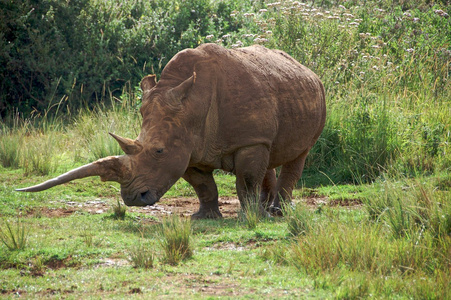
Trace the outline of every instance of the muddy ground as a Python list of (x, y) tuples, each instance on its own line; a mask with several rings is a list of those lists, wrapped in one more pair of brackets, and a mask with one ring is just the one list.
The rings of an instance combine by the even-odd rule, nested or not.
[[(193, 197), (180, 197), (176, 198), (163, 198), (156, 204), (152, 206), (140, 207), (127, 207), (127, 212), (136, 212), (155, 217), (158, 219), (171, 214), (176, 214), (182, 216), (190, 216), (198, 210), (199, 206), (198, 198)], [(117, 205), (117, 201), (112, 199), (99, 198), (99, 199), (82, 202), (61, 201), (65, 204), (63, 208), (39, 208), (35, 210), (28, 211), (29, 216), (39, 214), (40, 216), (53, 217), (62, 217), (69, 216), (77, 212), (87, 212), (91, 214), (95, 214), (112, 213), (112, 209), (113, 205)], [(297, 199), (293, 201), (298, 202), (300, 201), (305, 203), (309, 206), (314, 207), (321, 205), (334, 206), (340, 206), (352, 208), (357, 208), (361, 206), (361, 202), (359, 199), (337, 200), (330, 200), (325, 197), (309, 197), (305, 199)], [(219, 202), (220, 210), (224, 218), (236, 218), (240, 208), (239, 200), (235, 197), (220, 197)]]

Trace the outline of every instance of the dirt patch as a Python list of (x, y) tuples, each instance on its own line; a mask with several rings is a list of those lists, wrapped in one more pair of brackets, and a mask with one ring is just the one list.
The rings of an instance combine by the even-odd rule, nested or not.
[[(97, 214), (112, 213), (112, 207), (117, 204), (115, 200), (107, 199), (98, 199), (84, 202), (80, 202), (64, 201), (66, 208), (51, 208), (43, 207), (27, 211), (27, 215), (37, 217), (43, 216), (47, 217), (56, 218), (67, 217), (75, 213), (84, 213)], [(133, 212), (156, 217), (157, 219), (171, 214), (175, 214), (188, 217), (199, 210), (199, 202), (197, 198), (193, 197), (179, 198), (163, 198), (156, 204), (152, 206), (140, 207), (127, 207), (127, 212)], [(350, 199), (330, 200), (326, 197), (308, 197), (301, 200), (295, 200), (295, 202), (302, 201), (311, 206), (318, 206), (322, 205), (348, 207), (357, 207), (362, 205), (361, 199)], [(220, 197), (219, 202), (220, 210), (224, 218), (236, 218), (240, 208), (239, 200), (235, 197)], [(149, 222), (153, 219), (148, 218)]]
[(0, 292), (1, 295), (8, 295), (13, 296), (18, 298), (19, 297), (25, 296), (27, 293), (27, 292), (22, 290), (16, 289), (9, 290), (3, 289), (1, 289)]
[(233, 282), (228, 282), (228, 281), (215, 276), (203, 276), (195, 274), (187, 274), (183, 280), (179, 285), (192, 291), (195, 291), (203, 295), (208, 296), (217, 296), (234, 297), (245, 294), (248, 294), (247, 291), (245, 293), (241, 287)]
[(123, 259), (119, 259), (105, 258), (100, 261), (100, 263), (99, 263), (94, 266), (95, 268), (102, 267), (118, 267), (129, 266), (130, 264), (131, 263), (127, 260)]
[(227, 250), (240, 252), (246, 250), (246, 247), (241, 245), (238, 245), (234, 243), (230, 242), (223, 242), (214, 244), (210, 247), (206, 247), (203, 249), (209, 250), (207, 251)]
[(305, 201), (306, 204), (310, 206), (322, 206), (320, 205), (335, 207), (339, 206), (340, 207), (358, 207), (362, 205), (362, 201), (359, 199), (334, 199), (330, 200), (326, 197), (310, 197), (300, 201)]

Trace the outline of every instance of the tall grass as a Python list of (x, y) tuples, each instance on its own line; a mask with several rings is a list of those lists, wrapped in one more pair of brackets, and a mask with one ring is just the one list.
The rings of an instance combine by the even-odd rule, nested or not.
[(433, 182), (423, 183), (416, 181), (406, 181), (394, 183), (390, 181), (383, 183), (381, 189), (383, 193), (377, 195), (373, 195), (366, 199), (366, 208), (371, 219), (386, 223), (395, 238), (406, 237), (413, 239), (421, 239), (423, 234), (427, 232), (436, 239), (442, 239), (446, 237), (451, 237), (451, 205), (449, 193), (436, 187)]
[(2, 123), (0, 141), (0, 162), (4, 167), (17, 168), (22, 168), (26, 174), (46, 175), (56, 170), (56, 162), (59, 157), (56, 153), (61, 147), (62, 136), (61, 121), (57, 118), (49, 118), (47, 114), (42, 117), (38, 116), (34, 116), (24, 119), (19, 118), (17, 115), (13, 117), (11, 128)]
[(193, 253), (191, 242), (191, 236), (192, 232), (190, 219), (184, 219), (173, 214), (171, 217), (164, 219), (161, 225), (160, 240), (160, 244), (163, 250), (164, 257), (163, 260), (167, 263), (173, 265), (178, 265), (181, 261), (192, 257)]
[(368, 297), (370, 293), (388, 297), (393, 293), (409, 293), (415, 298), (447, 298), (450, 292), (451, 244), (451, 204), (449, 196), (449, 175), (425, 182), (420, 182), (419, 179), (386, 180), (381, 183), (377, 193), (371, 195), (365, 200), (366, 216), (357, 220), (342, 217), (338, 214), (332, 218), (315, 218), (313, 212), (307, 210), (301, 205), (287, 212), (288, 232), (296, 237), (288, 242), (275, 245), (263, 251), (262, 258), (276, 263), (294, 266), (301, 272), (316, 278), (315, 286), (319, 289), (330, 287), (339, 287), (336, 291), (336, 297)]
[(19, 218), (14, 224), (7, 220), (3, 220), (0, 229), (0, 240), (10, 251), (17, 250), (23, 250), (27, 245), (28, 235), (28, 231), (24, 223), (22, 223)]
[(252, 230), (256, 228), (260, 222), (268, 218), (269, 215), (263, 207), (258, 197), (248, 196), (244, 200), (238, 213), (240, 221), (245, 224), (248, 229)]
[(287, 226), (289, 233), (293, 236), (305, 235), (309, 233), (313, 229), (314, 217), (312, 212), (302, 203), (298, 203), (294, 208), (290, 206), (284, 206), (283, 213), (287, 222)]
[(116, 204), (113, 204), (112, 206), (112, 210), (113, 214), (112, 215), (114, 219), (117, 219), (124, 220), (126, 215), (127, 207), (121, 203), (121, 202), (118, 197), (116, 200)]
[(26, 147), (22, 151), (22, 161), (21, 165), (24, 170), (25, 174), (47, 175), (55, 171), (57, 166), (56, 167), (57, 149), (58, 145), (56, 145), (57, 142), (54, 133), (40, 134), (42, 133), (35, 133), (33, 136), (28, 138), (26, 143)]
[[(139, 241), (129, 249), (129, 259), (132, 263), (135, 268), (140, 268), (149, 269), (153, 267), (155, 260), (155, 256), (154, 251), (151, 244), (144, 242), (144, 238), (142, 237)], [(141, 232), (142, 235), (144, 234)]]
[(119, 145), (107, 132), (111, 132), (134, 139), (138, 136), (140, 129), (140, 115), (138, 111), (139, 106), (138, 99), (133, 91), (129, 89), (123, 89), (123, 99), (114, 98), (111, 94), (112, 104), (110, 108), (98, 105), (94, 111), (81, 111), (74, 123), (73, 132), (74, 138), (77, 140), (78, 146), (86, 150), (88, 160), (95, 160), (112, 155), (121, 155), (123, 153)]
[(21, 152), (22, 148), (23, 137), (20, 133), (10, 130), (6, 128), (2, 127), (0, 133), (1, 131), (0, 146), (0, 162), (3, 167), (10, 168), (18, 168), (20, 165)]

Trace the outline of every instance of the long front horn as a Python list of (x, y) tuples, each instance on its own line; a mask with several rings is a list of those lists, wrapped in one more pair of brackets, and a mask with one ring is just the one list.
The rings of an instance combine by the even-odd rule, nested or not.
[(122, 162), (124, 156), (111, 156), (98, 160), (94, 162), (80, 167), (72, 170), (55, 178), (49, 180), (37, 185), (29, 187), (24, 188), (16, 189), (16, 191), (25, 192), (37, 192), (45, 190), (53, 187), (59, 185), (66, 183), (73, 180), (93, 176), (100, 176), (102, 181), (119, 181), (123, 176), (125, 172), (125, 166)]

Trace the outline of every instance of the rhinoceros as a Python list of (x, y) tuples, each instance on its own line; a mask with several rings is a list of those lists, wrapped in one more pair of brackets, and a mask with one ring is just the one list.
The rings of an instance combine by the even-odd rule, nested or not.
[[(326, 110), (324, 87), (318, 76), (284, 52), (257, 45), (238, 49), (227, 49), (215, 44), (204, 44), (194, 49), (185, 49), (174, 56), (165, 67), (158, 82), (154, 74), (143, 78), (140, 85), (142, 90), (142, 127), (139, 136), (134, 140), (111, 133), (126, 155), (106, 157), (73, 170), (38, 185), (17, 190), (28, 192), (38, 192), (80, 178), (99, 175), (102, 181), (114, 181), (120, 183), (122, 199), (127, 206), (145, 206), (155, 204), (180, 177), (186, 180), (194, 189), (200, 201), (200, 208), (191, 218), (222, 218), (218, 203), (218, 193), (213, 174), (214, 169), (221, 169), (236, 174), (236, 189), (242, 208), (251, 199), (256, 199), (262, 209), (278, 211), (284, 203), (291, 203), (292, 191), (302, 173), (307, 154), (319, 137), (325, 124)], [(280, 166), (281, 170), (277, 178), (275, 168)]]

